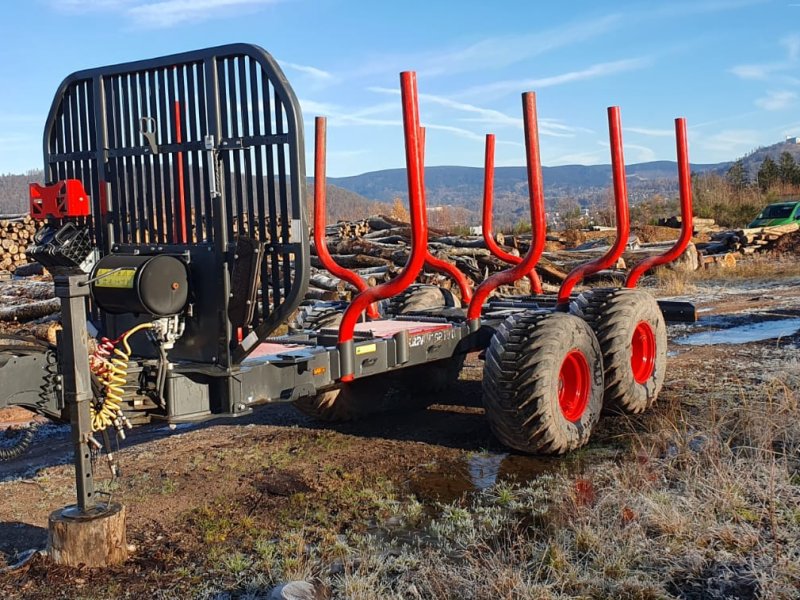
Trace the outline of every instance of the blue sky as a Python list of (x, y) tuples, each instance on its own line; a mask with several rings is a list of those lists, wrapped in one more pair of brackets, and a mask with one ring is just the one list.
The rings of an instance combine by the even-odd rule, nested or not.
[(482, 165), (484, 133), (498, 134), (497, 165), (523, 165), (520, 92), (537, 90), (543, 164), (609, 163), (605, 108), (613, 103), (621, 107), (627, 163), (674, 158), (673, 117), (686, 116), (690, 127), (690, 155), (693, 163), (731, 160), (754, 148), (800, 134), (800, 0), (705, 0), (665, 2), (491, 2), (298, 0), (31, 0), (5, 2), (0, 36), (0, 172), (18, 172), (41, 167), (41, 130), (53, 93), (61, 79), (76, 70), (233, 42), (259, 43), (280, 61), (303, 106), (307, 141), (313, 141), (313, 117), (319, 113), (328, 116), (329, 176), (342, 176), (404, 165), (397, 74), (402, 70), (418, 71), (422, 120), (428, 128), (427, 165)]

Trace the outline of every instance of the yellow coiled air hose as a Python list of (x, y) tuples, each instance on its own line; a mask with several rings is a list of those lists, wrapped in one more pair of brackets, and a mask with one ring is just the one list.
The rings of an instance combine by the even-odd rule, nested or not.
[(119, 338), (123, 347), (122, 351), (119, 347), (114, 347), (113, 358), (107, 359), (106, 369), (103, 373), (102, 382), (105, 389), (105, 397), (99, 407), (92, 406), (90, 410), (92, 430), (96, 432), (104, 430), (115, 423), (122, 415), (122, 405), (124, 393), (124, 386), (127, 381), (128, 364), (131, 352), (128, 340), (131, 336), (139, 331), (153, 327), (152, 323), (145, 323), (136, 326), (129, 330)]

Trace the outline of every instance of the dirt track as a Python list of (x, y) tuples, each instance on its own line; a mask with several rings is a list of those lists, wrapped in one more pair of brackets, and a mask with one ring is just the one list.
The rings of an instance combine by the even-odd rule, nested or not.
[[(204, 561), (214, 561), (214, 548), (289, 529), (303, 532), (305, 543), (326, 544), (329, 537), (373, 532), (385, 516), (381, 498), (415, 498), (425, 510), (436, 510), (437, 502), (458, 502), (476, 490), (503, 480), (528, 480), (546, 472), (568, 471), (579, 474), (597, 461), (622, 456), (630, 431), (651, 427), (648, 418), (603, 418), (588, 449), (564, 458), (547, 459), (510, 455), (494, 440), (480, 408), (481, 362), (471, 356), (458, 383), (427, 411), (378, 417), (354, 424), (330, 426), (311, 421), (286, 405), (268, 406), (241, 420), (223, 420), (172, 430), (160, 425), (135, 430), (118, 455), (123, 474), (120, 480), (106, 483), (109, 491), (129, 508), (129, 540), (139, 548), (126, 566), (108, 573), (75, 575), (71, 570), (49, 568), (40, 557), (20, 571), (0, 578), (0, 588), (6, 597), (59, 597), (77, 589), (100, 596), (112, 592), (151, 595), (154, 589), (190, 590), (195, 579), (184, 571), (187, 564), (214, 572)], [(733, 345), (685, 345), (674, 342), (694, 333), (800, 317), (799, 279), (792, 278), (773, 283), (742, 281), (722, 287), (707, 282), (688, 295), (697, 299), (702, 319), (697, 325), (670, 327), (670, 363), (662, 401), (683, 404), (693, 410), (706, 410), (705, 400), (712, 387), (726, 386), (733, 394), (739, 388), (787, 374), (800, 380), (800, 326), (784, 337)], [(48, 513), (73, 501), (73, 474), (69, 459), (68, 429), (49, 427), (29, 455), (0, 466), (0, 552), (9, 563), (28, 548), (44, 547)], [(221, 589), (237, 587), (221, 575)], [(109, 474), (102, 460), (97, 468), (101, 478)], [(51, 590), (42, 596), (43, 583)]]

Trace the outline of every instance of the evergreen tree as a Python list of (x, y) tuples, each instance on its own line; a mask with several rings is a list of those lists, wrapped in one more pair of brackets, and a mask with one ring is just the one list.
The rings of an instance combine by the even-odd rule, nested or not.
[(783, 186), (791, 185), (794, 181), (796, 172), (798, 167), (793, 156), (788, 151), (784, 151), (780, 156), (779, 164), (778, 168), (780, 181)]
[(762, 192), (766, 192), (779, 181), (780, 175), (779, 167), (771, 157), (767, 154), (760, 167), (758, 173), (758, 185)]
[(743, 159), (739, 159), (733, 164), (727, 172), (726, 177), (728, 184), (736, 190), (743, 190), (750, 184), (749, 176), (745, 167)]

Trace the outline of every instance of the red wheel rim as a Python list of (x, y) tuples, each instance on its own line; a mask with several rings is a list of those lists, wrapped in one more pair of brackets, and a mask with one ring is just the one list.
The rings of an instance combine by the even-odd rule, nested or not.
[(562, 414), (568, 421), (576, 422), (582, 417), (588, 404), (590, 387), (590, 372), (588, 362), (584, 354), (580, 350), (574, 349), (566, 355), (560, 367), (558, 383), (558, 396), (559, 404)]
[(640, 321), (637, 325), (633, 333), (631, 345), (631, 367), (634, 378), (637, 383), (642, 384), (646, 383), (652, 376), (655, 368), (656, 346), (655, 334), (650, 324), (644, 321)]

